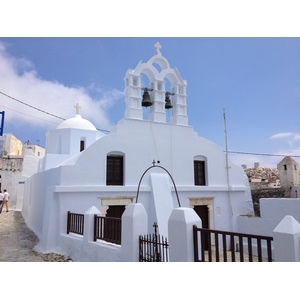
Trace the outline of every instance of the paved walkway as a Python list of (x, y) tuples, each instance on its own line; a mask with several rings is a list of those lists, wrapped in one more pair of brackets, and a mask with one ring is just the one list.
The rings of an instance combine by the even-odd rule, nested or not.
[(5, 207), (0, 215), (0, 262), (40, 262), (51, 261), (55, 262), (60, 261), (70, 261), (70, 259), (61, 255), (57, 254), (45, 254), (39, 253), (33, 250), (39, 241), (38, 237), (27, 227), (20, 211), (15, 211), (11, 210), (7, 213)]

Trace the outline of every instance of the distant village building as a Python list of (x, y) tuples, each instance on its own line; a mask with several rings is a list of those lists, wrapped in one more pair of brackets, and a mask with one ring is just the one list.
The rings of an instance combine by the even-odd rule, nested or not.
[(292, 188), (300, 185), (299, 177), (299, 168), (298, 164), (294, 159), (289, 156), (286, 156), (277, 166), (277, 167), (279, 171), (280, 183), (281, 181), (281, 186), (286, 189), (287, 196), (290, 197), (291, 195)]
[(0, 141), (1, 152), (0, 163), (0, 190), (7, 189), (10, 194), (9, 209), (21, 209), (22, 207), (25, 180), (30, 177), (38, 171), (39, 160), (44, 156), (45, 149), (39, 146), (31, 145), (28, 141), (24, 144), (12, 134), (2, 134)]
[(277, 166), (277, 168), (272, 168), (260, 167), (259, 163), (255, 163), (253, 168), (249, 168), (245, 165), (243, 165), (244, 170), (249, 180), (254, 208), (256, 215), (260, 216), (260, 207), (259, 203), (261, 198), (300, 198), (299, 172), (298, 165), (296, 161), (290, 157), (285, 157)]
[(249, 168), (248, 169), (246, 165), (243, 165), (244, 170), (247, 175), (250, 184), (251, 190), (257, 189), (268, 188), (280, 188), (281, 186), (279, 177), (279, 173), (278, 169), (274, 168), (261, 167), (259, 163), (255, 162), (253, 168)]
[(271, 168), (261, 167), (258, 163), (254, 163), (254, 168), (247, 168), (247, 165), (242, 165), (243, 168), (248, 177), (251, 189), (270, 188), (285, 188), (287, 192), (287, 197), (291, 196), (290, 195), (290, 191), (296, 187), (300, 186), (300, 173), (298, 164), (292, 157), (286, 156), (277, 164), (277, 168)]

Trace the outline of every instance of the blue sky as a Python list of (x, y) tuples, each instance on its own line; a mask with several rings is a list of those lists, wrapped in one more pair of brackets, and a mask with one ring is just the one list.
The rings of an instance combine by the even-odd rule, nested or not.
[[(75, 113), (74, 104), (80, 102), (82, 116), (93, 122), (97, 128), (108, 130), (124, 116), (124, 77), (128, 68), (134, 69), (140, 61), (147, 62), (155, 53), (154, 45), (158, 40), (162, 46), (161, 51), (173, 68), (177, 67), (183, 79), (187, 80), (187, 98), (189, 123), (199, 135), (212, 141), (225, 150), (223, 107), (226, 113), (228, 147), (229, 151), (263, 154), (300, 156), (300, 38), (220, 38), (198, 37), (168, 38), (156, 37), (140, 38), (136, 37), (52, 38), (0, 38), (0, 92), (23, 102), (21, 103), (0, 93), (0, 109), (6, 111), (4, 133), (14, 133), (21, 141), (29, 140), (33, 143), (39, 142), (41, 146), (45, 146), (45, 134), (48, 129), (55, 128), (62, 120), (26, 106), (24, 103), (62, 118), (72, 117)], [(245, 163), (249, 168), (257, 161), (263, 166), (275, 166), (283, 158), (278, 156), (230, 154), (232, 161), (238, 164)]]
[[(82, 106), (81, 115), (94, 123), (97, 128), (108, 130), (125, 116), (124, 75), (129, 68), (134, 69), (140, 61), (147, 62), (155, 53), (154, 43), (160, 42), (162, 55), (166, 57), (173, 68), (177, 67), (183, 79), (187, 81), (187, 99), (189, 123), (199, 135), (212, 141), (225, 151), (223, 108), (226, 112), (228, 151), (266, 155), (241, 154), (231, 153), (229, 158), (236, 164), (245, 164), (251, 168), (255, 161), (266, 167), (275, 167), (283, 157), (275, 155), (291, 155), (300, 163), (300, 126), (299, 118), (300, 104), (300, 43), (298, 10), (295, 1), (272, 1), (272, 5), (267, 1), (208, 1), (198, 1), (172, 2), (172, 6), (157, 0), (146, 6), (133, 0), (102, 3), (100, 10), (93, 1), (87, 0), (84, 5), (79, 1), (72, 1), (72, 8), (65, 2), (52, 1), (41, 6), (30, 0), (25, 3), (20, 0), (17, 11), (14, 2), (5, 3), (5, 12), (0, 21), (2, 31), (0, 35), (0, 110), (6, 110), (4, 133), (14, 133), (24, 143), (27, 139), (44, 147), (46, 130), (55, 128), (62, 120), (73, 116), (75, 112), (74, 106), (77, 101)], [(31, 107), (43, 110), (46, 114)], [(134, 11), (132, 7), (141, 8)]]
[[(300, 43), (299, 38), (300, 34), (299, 1), (291, 0), (274, 0), (270, 1), (252, 0), (168, 1), (154, 0), (100, 1), (90, 0), (57, 1), (15, 0), (1, 3), (0, 34), (0, 91), (23, 102), (63, 118), (73, 117), (75, 103), (80, 102), (82, 116), (92, 121), (98, 128), (109, 129), (124, 116), (124, 77), (128, 68), (135, 68), (140, 60), (147, 61), (155, 54), (154, 44), (158, 41), (162, 44), (161, 52), (169, 60), (171, 67), (177, 67), (183, 79), (187, 80), (187, 97), (189, 123), (199, 135), (213, 141), (225, 151), (223, 107), (226, 111), (228, 140), (228, 147), (231, 151), (271, 154), (300, 155), (299, 99), (300, 95)], [(6, 118), (4, 132), (15, 134), (20, 140), (35, 143), (38, 138), (44, 146), (46, 130), (56, 127), (61, 120), (37, 111), (0, 94), (0, 111), (5, 110)], [(204, 281), (208, 284), (222, 283), (236, 274), (244, 273), (243, 277), (233, 277), (241, 284), (247, 282), (246, 276), (252, 272), (244, 272), (245, 264), (240, 271), (232, 273), (232, 264), (222, 272), (219, 266), (217, 272), (209, 266), (205, 271), (197, 274), (196, 281), (202, 274), (214, 276), (215, 281)], [(275, 167), (282, 157), (276, 156), (240, 155), (230, 154), (230, 159), (237, 164), (247, 164), (250, 168), (255, 161), (264, 166)], [(186, 297), (188, 290), (192, 294), (191, 275), (179, 280)], [(18, 37), (96, 37), (80, 39), (51, 38), (35, 39)], [(151, 272), (143, 272), (140, 283), (149, 281)], [(264, 277), (257, 281), (265, 284), (266, 268), (255, 275)], [(278, 294), (279, 283), (273, 287), (274, 295)], [(278, 272), (270, 272), (267, 277), (273, 276)], [(170, 277), (176, 282), (177, 278), (170, 273)]]

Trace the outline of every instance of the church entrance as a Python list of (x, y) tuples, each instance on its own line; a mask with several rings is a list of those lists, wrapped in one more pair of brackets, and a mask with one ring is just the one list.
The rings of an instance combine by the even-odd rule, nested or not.
[(125, 205), (112, 205), (111, 207), (110, 205), (106, 213), (106, 217), (122, 218), (121, 217), (122, 215), (125, 210)]
[(105, 216), (104, 221), (104, 234), (105, 238), (106, 236), (115, 237), (112, 239), (116, 240), (121, 241), (121, 228), (122, 226), (120, 220), (125, 210), (127, 205), (131, 204), (134, 196), (107, 196), (105, 197), (99, 197), (101, 200), (100, 210), (102, 215)]
[(118, 218), (120, 220), (122, 215), (125, 210), (125, 206), (123, 205), (113, 205), (108, 208), (105, 219), (104, 220), (104, 232), (103, 230), (104, 238), (105, 240), (109, 241), (113, 238), (113, 239), (121, 241), (121, 222), (116, 222)]
[[(205, 228), (210, 229), (214, 229), (214, 197), (210, 196), (206, 196), (204, 197), (189, 197), (190, 205), (201, 219), (202, 221), (202, 227)], [(209, 238), (208, 234), (203, 233), (202, 236), (203, 240), (202, 245), (204, 246), (205, 250), (208, 250), (208, 244)]]
[[(201, 218), (202, 222), (202, 228), (209, 228), (209, 211), (208, 206), (204, 205), (200, 205), (198, 206), (194, 206), (194, 209), (198, 216)], [(204, 250), (208, 250), (208, 235), (203, 233), (203, 244)]]

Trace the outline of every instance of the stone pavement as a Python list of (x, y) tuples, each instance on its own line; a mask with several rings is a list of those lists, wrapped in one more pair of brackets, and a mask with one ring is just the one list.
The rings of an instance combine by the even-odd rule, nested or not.
[(63, 255), (52, 253), (45, 254), (36, 252), (34, 248), (39, 241), (38, 237), (27, 227), (25, 222), (22, 216), (21, 211), (17, 211), (11, 210), (7, 213), (4, 206), (2, 213), (0, 215), (0, 262), (62, 262), (71, 261), (70, 257), (64, 257)]

